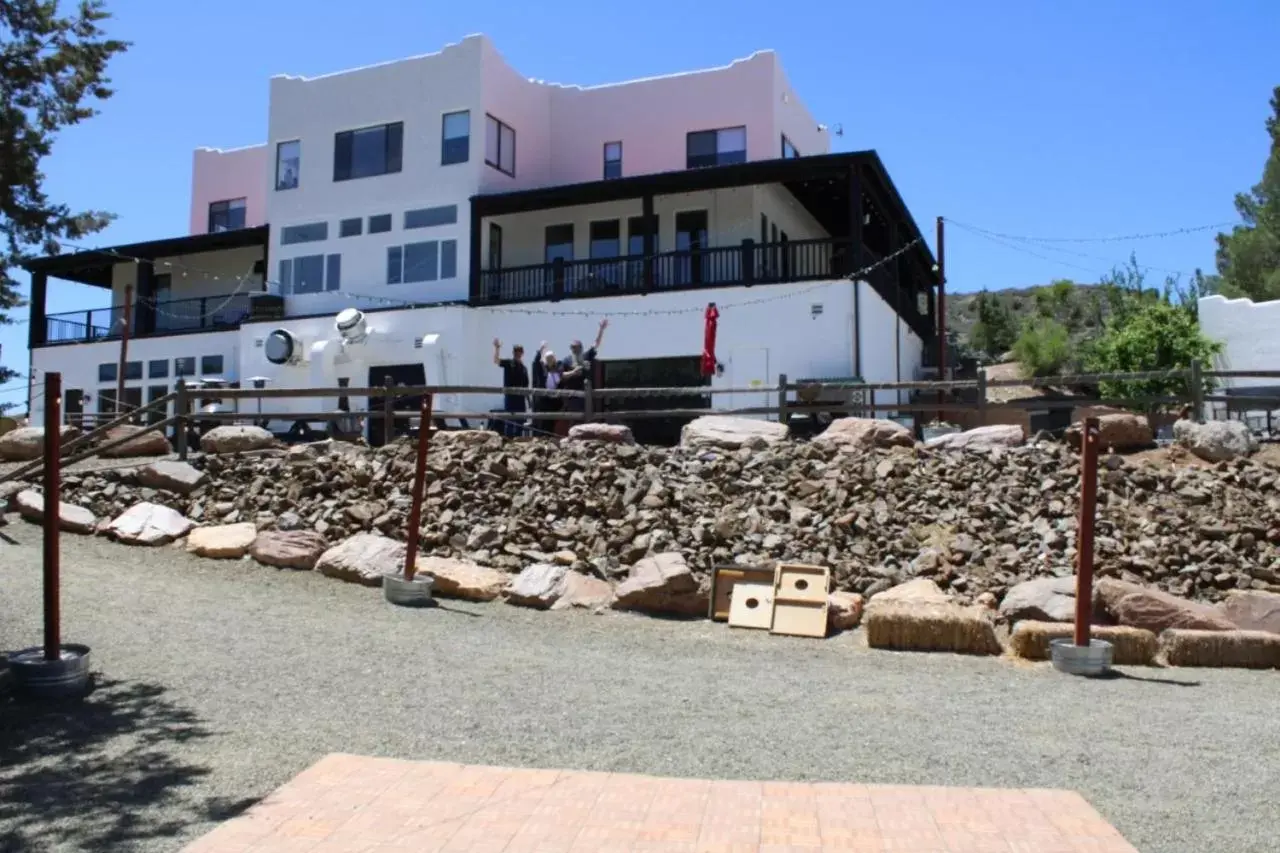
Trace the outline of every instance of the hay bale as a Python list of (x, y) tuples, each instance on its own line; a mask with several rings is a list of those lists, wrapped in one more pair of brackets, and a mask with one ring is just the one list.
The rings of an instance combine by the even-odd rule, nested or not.
[(864, 620), (868, 645), (875, 648), (916, 651), (937, 651), (989, 655), (1002, 654), (1002, 649), (995, 632), (995, 626), (985, 609), (980, 607), (965, 607), (948, 603), (922, 603), (900, 604), (886, 603), (867, 609)]
[[(1159, 647), (1156, 635), (1150, 631), (1126, 626), (1092, 626), (1091, 637), (1112, 643), (1113, 649), (1113, 663), (1117, 665), (1153, 666)], [(1042, 661), (1050, 659), (1050, 644), (1053, 639), (1074, 637), (1074, 627), (1072, 623), (1033, 621), (1022, 621), (1017, 624), (1010, 637), (1010, 652), (1016, 656), (1030, 660)]]
[(1161, 649), (1169, 665), (1187, 667), (1233, 667), (1259, 669), (1280, 668), (1280, 635), (1261, 631), (1216, 631), (1185, 629), (1167, 629), (1159, 635)]

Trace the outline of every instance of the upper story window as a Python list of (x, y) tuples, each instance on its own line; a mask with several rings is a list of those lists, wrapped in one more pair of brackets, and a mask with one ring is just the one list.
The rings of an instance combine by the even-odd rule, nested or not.
[(246, 198), (241, 198), (211, 202), (209, 206), (208, 231), (211, 233), (244, 228), (246, 223)]
[(618, 178), (622, 176), (622, 142), (618, 141), (604, 143), (603, 154), (604, 163), (603, 168), (603, 175), (604, 179)]
[(404, 215), (404, 229), (413, 229), (453, 224), (457, 223), (457, 205), (452, 205), (406, 211)]
[(470, 113), (466, 110), (444, 114), (442, 121), (442, 142), (441, 165), (464, 163), (469, 160), (470, 124)]
[(300, 157), (301, 145), (299, 139), (278, 143), (277, 150), (275, 187), (277, 191), (297, 188), (299, 184), (300, 172)]
[(781, 156), (785, 159), (797, 158), (801, 156), (798, 151), (785, 134), (781, 135)]
[(305, 294), (339, 290), (341, 274), (341, 255), (337, 254), (326, 255), (318, 254), (281, 260), (279, 264), (279, 270), (281, 290), (284, 294)]
[(336, 133), (335, 135), (334, 156), (334, 181), (339, 181), (370, 177), (402, 171), (403, 121)]
[(339, 237), (343, 238), (362, 235), (363, 229), (363, 219), (359, 217), (340, 220), (339, 226)]
[(368, 233), (372, 234), (389, 232), (392, 228), (392, 217), (390, 213), (384, 214), (370, 215), (368, 223)]
[(485, 160), (486, 164), (510, 176), (515, 177), (515, 155), (516, 137), (514, 129), (490, 115), (486, 115), (486, 147)]
[(746, 163), (746, 126), (729, 128), (691, 132), (687, 134), (687, 168), (695, 168)]
[(328, 222), (318, 222), (283, 227), (280, 232), (280, 245), (290, 245), (299, 243), (324, 241), (328, 239)]

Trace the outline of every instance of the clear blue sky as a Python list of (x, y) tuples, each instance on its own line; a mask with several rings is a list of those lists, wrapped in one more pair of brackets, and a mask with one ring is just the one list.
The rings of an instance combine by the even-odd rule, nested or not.
[[(111, 0), (113, 34), (135, 43), (110, 69), (117, 92), (97, 118), (64, 134), (45, 166), (47, 191), (73, 206), (110, 209), (120, 218), (92, 244), (111, 245), (186, 233), (192, 150), (198, 146), (233, 147), (265, 141), (269, 76), (279, 73), (313, 75), (433, 51), (472, 32), (487, 33), (512, 65), (526, 76), (564, 83), (593, 84), (720, 65), (763, 48), (776, 48), (793, 85), (820, 122), (845, 129), (836, 150), (877, 149), (930, 243), (936, 215), (1008, 234), (1050, 237), (1099, 237), (1156, 232), (1234, 220), (1232, 197), (1259, 180), (1268, 145), (1263, 127), (1271, 88), (1280, 83), (1279, 0), (1072, 2), (997, 0), (811, 0), (801, 3), (753, 0), (699, 4), (673, 0), (618, 5), (584, 0), (471, 3), (383, 0), (368, 5), (334, 0), (221, 0), (215, 4), (164, 0)], [(946, 240), (949, 287), (955, 291), (1020, 286), (1064, 277), (1090, 282), (1134, 251), (1158, 281), (1166, 271), (1213, 267), (1213, 231), (1145, 241), (1010, 247), (953, 227)], [(48, 309), (53, 312), (104, 305), (102, 292), (54, 281)], [(0, 330), (5, 362), (26, 372), (25, 324)], [(0, 389), (0, 400), (22, 400), (22, 389)]]

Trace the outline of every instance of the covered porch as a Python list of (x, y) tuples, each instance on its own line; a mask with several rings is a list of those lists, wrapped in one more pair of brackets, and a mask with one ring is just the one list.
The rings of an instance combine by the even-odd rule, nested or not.
[[(31, 276), (29, 347), (103, 341), (122, 335), (127, 301), (131, 307), (130, 335), (134, 337), (214, 331), (236, 327), (251, 314), (251, 295), (264, 292), (269, 235), (268, 226), (181, 237), (36, 259), (24, 264)], [(50, 278), (101, 288), (110, 293), (110, 307), (51, 314), (46, 311)]]

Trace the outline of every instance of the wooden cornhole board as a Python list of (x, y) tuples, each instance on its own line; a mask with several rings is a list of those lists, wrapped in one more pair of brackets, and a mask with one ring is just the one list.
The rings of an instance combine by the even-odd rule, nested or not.
[(734, 587), (740, 582), (759, 583), (773, 585), (775, 578), (775, 570), (748, 566), (732, 565), (714, 566), (708, 617), (714, 621), (729, 621)]
[(740, 581), (733, 585), (728, 623), (732, 627), (770, 630), (774, 617), (774, 587), (772, 583), (756, 583)]
[(829, 575), (829, 568), (809, 565), (779, 563), (776, 568), (774, 579), (774, 606), (771, 633), (807, 637), (823, 638), (827, 635)]

